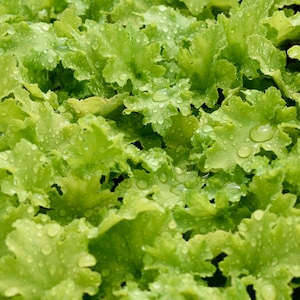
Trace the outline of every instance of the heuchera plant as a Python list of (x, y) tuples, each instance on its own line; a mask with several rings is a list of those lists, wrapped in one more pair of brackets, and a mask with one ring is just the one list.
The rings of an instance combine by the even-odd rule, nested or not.
[(247, 300), (298, 299), (300, 288), (300, 126), (299, 115), (300, 93), (300, 25), (299, 0), (70, 0), (1, 0), (0, 8), (0, 299), (33, 300), (121, 299), (132, 300), (160, 299)]

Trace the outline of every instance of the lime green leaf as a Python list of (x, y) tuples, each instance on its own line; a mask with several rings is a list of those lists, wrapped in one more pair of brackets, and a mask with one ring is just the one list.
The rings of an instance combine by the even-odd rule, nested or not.
[(16, 220), (29, 217), (33, 217), (35, 211), (33, 207), (25, 204), (23, 204), (19, 205), (21, 206), (15, 207), (4, 202), (4, 199), (1, 198), (0, 217), (0, 225), (1, 229), (0, 236), (0, 252), (1, 256), (7, 255), (9, 251), (8, 250), (7, 246), (5, 245), (5, 241), (7, 234), (13, 230), (13, 224)]
[(9, 171), (11, 175), (7, 175), (7, 177), (3, 179), (1, 186), (2, 192), (8, 195), (17, 195), (20, 202), (25, 202), (26, 200), (30, 200), (33, 206), (40, 206), (49, 207), (49, 201), (47, 193), (48, 192), (53, 182), (53, 168), (50, 161), (38, 148), (35, 144), (32, 144), (23, 138), (15, 147), (12, 151), (3, 152), (0, 161), (0, 168)]
[[(33, 23), (19, 22), (21, 23), (14, 24), (7, 36), (1, 38), (1, 48), (8, 54), (17, 55), (24, 65), (28, 70), (30, 81), (30, 75), (35, 78), (34, 70), (42, 71), (42, 69), (53, 70), (56, 66), (59, 59), (58, 57), (57, 50), (63, 45), (64, 41), (63, 39), (57, 37), (51, 25), (47, 23), (39, 22), (41, 23)], [(23, 50), (27, 48), (27, 52)]]
[[(284, 168), (280, 168), (276, 169), (275, 166), (273, 169), (261, 174), (254, 177), (249, 186), (248, 200), (252, 211), (259, 209), (266, 209), (268, 206), (270, 211), (275, 213), (278, 215), (288, 216), (295, 215), (299, 215), (298, 210), (292, 208), (296, 202), (296, 195), (284, 192), (283, 191), (283, 187), (284, 181), (286, 177), (285, 175)], [(288, 174), (290, 169), (286, 168)]]
[[(103, 281), (100, 289), (99, 296), (112, 295), (114, 290), (119, 290), (120, 285), (134, 280), (140, 282), (141, 286), (147, 285), (148, 273), (151, 279), (151, 272), (143, 270), (143, 261), (145, 246), (152, 245), (157, 236), (167, 229), (169, 229), (167, 225), (170, 219), (168, 215), (159, 212), (152, 209), (143, 212), (142, 206), (139, 207), (140, 212), (135, 216), (131, 216), (127, 218), (122, 217), (123, 221), (116, 224), (101, 236), (93, 240), (90, 244), (91, 253), (96, 257), (100, 257), (95, 268), (102, 276)], [(135, 204), (139, 199), (135, 195), (136, 199)], [(148, 200), (148, 205), (151, 203)]]
[(54, 27), (58, 36), (61, 37), (72, 37), (72, 32), (73, 30), (77, 30), (78, 28), (81, 24), (81, 20), (77, 15), (77, 10), (75, 6), (74, 7), (66, 8), (68, 9), (64, 10), (59, 21), (54, 22)]
[(283, 107), (285, 103), (281, 97), (280, 93), (274, 88), (270, 88), (264, 93), (256, 91), (247, 91), (246, 102), (238, 97), (232, 97), (228, 99), (220, 109), (214, 112), (209, 117), (214, 121), (203, 125), (203, 131), (206, 126), (211, 124), (215, 128), (211, 131), (206, 129), (206, 134), (216, 141), (206, 152), (206, 160), (204, 164), (204, 170), (228, 168), (232, 167), (237, 164), (243, 167), (247, 170), (247, 162), (251, 161), (255, 155), (259, 153), (263, 148), (266, 151), (272, 151), (278, 157), (282, 157), (286, 152), (286, 146), (291, 143), (291, 138), (284, 131), (285, 122), (293, 124), (295, 119), (295, 112), (294, 108)]
[(81, 117), (87, 114), (102, 115), (100, 116), (108, 117), (116, 111), (121, 107), (122, 107), (123, 101), (128, 95), (128, 92), (123, 94), (118, 94), (113, 97), (109, 99), (105, 99), (101, 97), (91, 97), (84, 99), (79, 100), (74, 98), (69, 98), (67, 101), (70, 106), (75, 112), (79, 117)]
[(87, 179), (97, 175), (99, 177), (109, 173), (111, 169), (126, 171), (127, 167), (126, 159), (130, 156), (124, 149), (122, 134), (116, 134), (103, 117), (97, 117), (90, 115), (86, 115), (86, 116), (78, 120), (79, 126), (76, 130), (76, 135), (70, 138), (70, 143), (61, 149), (64, 161), (65, 159), (70, 167), (78, 173), (78, 175)]
[(241, 3), (240, 7), (236, 7), (231, 11), (231, 15), (229, 18), (224, 15), (219, 15), (219, 20), (224, 29), (227, 39), (228, 46), (224, 52), (225, 57), (229, 59), (229, 61), (233, 61), (239, 66), (241, 73), (250, 78), (255, 78), (258, 76), (257, 69), (257, 64), (250, 59), (247, 53), (247, 45), (246, 41), (248, 36), (254, 33), (265, 36), (267, 29), (262, 24), (261, 20), (269, 16), (269, 11), (272, 5), (273, 1), (265, 0), (256, 0), (254, 1), (248, 0)]
[[(20, 73), (17, 67), (17, 62), (15, 58), (11, 55), (6, 54), (8, 55), (0, 55), (0, 65), (2, 66), (0, 72), (1, 79), (0, 88), (0, 100), (4, 97), (10, 95), (8, 94), (12, 93), (15, 87), (20, 86)], [(4, 49), (0, 49), (0, 53), (5, 51)]]
[[(201, 32), (193, 41), (191, 47), (188, 49), (180, 49), (178, 60), (179, 65), (182, 69), (184, 75), (190, 77), (192, 82), (192, 87), (201, 91), (205, 90), (208, 87), (209, 81), (206, 80), (213, 77), (211, 68), (217, 60), (221, 50), (225, 48), (226, 44), (226, 40), (224, 32), (222, 27), (216, 24), (214, 24)], [(201, 56), (197, 55), (200, 51)]]
[[(171, 273), (189, 273), (193, 275), (199, 275), (202, 277), (212, 276), (216, 268), (210, 262), (213, 256), (203, 236), (196, 235), (188, 241), (185, 241), (181, 235), (173, 237), (169, 235), (165, 234), (158, 238), (157, 238), (153, 247), (146, 247), (146, 256), (144, 257), (145, 269), (155, 269)], [(169, 226), (172, 230), (176, 225), (175, 221), (170, 221)]]
[(192, 98), (192, 94), (189, 90), (190, 86), (187, 80), (183, 79), (177, 82), (177, 84), (171, 87), (169, 85), (169, 80), (154, 79), (152, 84), (146, 87), (144, 91), (139, 92), (136, 97), (129, 97), (125, 99), (124, 103), (126, 107), (125, 113), (137, 112), (141, 112), (144, 116), (143, 124), (151, 124), (154, 130), (163, 136), (165, 136), (172, 124), (172, 116), (178, 115), (178, 109), (185, 116), (190, 115), (190, 106)]
[[(95, 257), (88, 253), (87, 248), (88, 238), (93, 235), (92, 230), (82, 221), (75, 221), (64, 228), (57, 223), (51, 221), (47, 218), (40, 216), (40, 220), (32, 221), (28, 219), (20, 219), (14, 223), (15, 230), (8, 234), (6, 241), (9, 250), (13, 252), (14, 256), (10, 255), (1, 257), (0, 262), (0, 290), (3, 296), (10, 297), (20, 295), (25, 299), (53, 299), (63, 297), (67, 299), (80, 299), (84, 293), (91, 294), (95, 294), (100, 283), (100, 278), (99, 274), (88, 269), (95, 265), (96, 261)], [(62, 295), (64, 288), (65, 286), (66, 294)]]
[(116, 292), (114, 294), (126, 300), (151, 299), (173, 299), (177, 300), (190, 299), (200, 299), (207, 300), (211, 299), (222, 300), (229, 300), (234, 299), (249, 300), (250, 298), (246, 290), (245, 286), (240, 279), (234, 279), (232, 286), (224, 288), (207, 287), (203, 283), (198, 281), (189, 274), (161, 274), (156, 278), (155, 282), (151, 283), (149, 290), (141, 291), (135, 282), (131, 282), (123, 289)]
[[(287, 41), (292, 40), (296, 40), (298, 35), (300, 23), (299, 25), (299, 15), (295, 14), (294, 16), (288, 17), (286, 16), (285, 11), (281, 10), (279, 11), (275, 11), (272, 16), (269, 17), (264, 20), (264, 24), (268, 24), (275, 32), (271, 35), (272, 39), (272, 40), (276, 46), (280, 46), (281, 45)], [(284, 5), (283, 3), (282, 6)]]
[(110, 210), (103, 220), (100, 224), (98, 229), (99, 231), (99, 235), (101, 235), (107, 231), (116, 224), (123, 220), (131, 220), (136, 218), (139, 213), (146, 211), (156, 211), (160, 212), (163, 210), (154, 202), (150, 201), (146, 198), (141, 198), (137, 192), (130, 192), (123, 198), (123, 203), (121, 207), (118, 211)]
[[(126, 27), (126, 29), (117, 25), (105, 25), (103, 29), (101, 37), (102, 39), (98, 46), (103, 56), (109, 58), (103, 72), (103, 74), (107, 82), (112, 83), (116, 82), (120, 86), (122, 87), (126, 84), (127, 80), (131, 80), (135, 85), (139, 86), (147, 82), (149, 77), (161, 77), (165, 72), (165, 68), (157, 63), (161, 60), (159, 43), (149, 43), (147, 37), (141, 32), (136, 30), (131, 26)], [(120, 45), (128, 45), (124, 48), (120, 48)]]
[(296, 45), (288, 49), (287, 53), (289, 57), (293, 59), (297, 59), (300, 60), (300, 46)]
[[(163, 47), (162, 56), (168, 60), (177, 58), (180, 49), (186, 40), (192, 40), (205, 26), (205, 24), (200, 22), (196, 22), (196, 19), (190, 16), (185, 16), (171, 7), (161, 5), (159, 6), (153, 6), (142, 15), (141, 25), (146, 25), (144, 32), (151, 41), (160, 43)], [(169, 77), (176, 75), (178, 67), (177, 64), (172, 64), (168, 73)]]
[(289, 299), (291, 289), (288, 285), (289, 281), (294, 277), (299, 277), (300, 271), (300, 267), (297, 259), (299, 248), (297, 244), (297, 238), (299, 235), (299, 217), (279, 217), (267, 211), (257, 210), (253, 214), (251, 219), (246, 219), (239, 225), (239, 233), (232, 236), (229, 240), (226, 252), (228, 255), (220, 265), (222, 270), (226, 275), (233, 276), (246, 276), (242, 279), (245, 284), (253, 284), (257, 297), (264, 299), (275, 299), (280, 295), (285, 299)]

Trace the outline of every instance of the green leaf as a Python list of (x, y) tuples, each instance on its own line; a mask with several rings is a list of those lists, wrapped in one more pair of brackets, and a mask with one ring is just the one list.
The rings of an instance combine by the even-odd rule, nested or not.
[(81, 299), (82, 295), (86, 293), (91, 295), (95, 294), (100, 283), (100, 278), (99, 274), (88, 269), (96, 264), (96, 258), (87, 252), (88, 237), (93, 235), (93, 231), (82, 221), (78, 220), (63, 228), (57, 223), (51, 221), (46, 216), (40, 216), (34, 221), (27, 219), (20, 219), (14, 223), (15, 230), (8, 234), (6, 242), (9, 249), (14, 255), (2, 256), (0, 260), (0, 291), (3, 296), (10, 297), (20, 295), (25, 299), (56, 299), (62, 297), (66, 299)]
[[(173, 237), (172, 235), (164, 234), (156, 239), (154, 246), (145, 248), (146, 252), (146, 256), (144, 257), (145, 269), (155, 269), (169, 273), (188, 273), (192, 275), (197, 275), (204, 277), (212, 276), (215, 270), (215, 268), (210, 261), (213, 257), (204, 237), (199, 235), (192, 237), (189, 241), (185, 241), (182, 236), (178, 235)], [(170, 221), (169, 226), (172, 230), (176, 225), (175, 221)]]
[(14, 229), (13, 227), (13, 223), (19, 219), (33, 217), (35, 211), (33, 207), (29, 205), (23, 204), (17, 207), (10, 205), (8, 201), (9, 200), (5, 201), (1, 197), (0, 218), (0, 224), (1, 228), (0, 237), (0, 255), (3, 256), (9, 254), (9, 252), (6, 243), (5, 245), (5, 240), (8, 233), (9, 233)]
[[(131, 80), (134, 85), (138, 86), (145, 84), (149, 78), (162, 76), (165, 72), (165, 68), (158, 64), (161, 60), (159, 43), (149, 43), (147, 37), (142, 32), (138, 31), (131, 26), (127, 26), (126, 29), (116, 24), (112, 25), (107, 24), (103, 29), (101, 37), (102, 39), (98, 47), (104, 57), (108, 58), (107, 63), (103, 71), (103, 75), (107, 82), (112, 83), (116, 82), (120, 86), (122, 87), (126, 84), (127, 80)], [(120, 48), (120, 44), (128, 46), (124, 48)]]
[(165, 79), (154, 79), (152, 84), (145, 87), (143, 91), (138, 92), (136, 97), (129, 97), (125, 99), (124, 103), (126, 107), (125, 112), (126, 113), (138, 112), (144, 115), (143, 123), (152, 125), (153, 130), (163, 136), (164, 136), (168, 133), (168, 129), (172, 126), (172, 117), (178, 115), (178, 109), (185, 116), (190, 115), (190, 106), (192, 98), (192, 94), (189, 90), (190, 86), (187, 80), (182, 79), (170, 88), (169, 81)]
[[(148, 279), (152, 277), (150, 271), (143, 270), (143, 264), (144, 250), (146, 245), (152, 245), (156, 237), (167, 228), (169, 216), (151, 208), (146, 210), (141, 207), (137, 209), (141, 211), (134, 216), (132, 214), (129, 218), (124, 215), (121, 222), (117, 223), (102, 235), (92, 241), (90, 244), (91, 253), (96, 257), (100, 257), (95, 268), (102, 276), (103, 281), (99, 293), (100, 297), (113, 297), (113, 291), (119, 290), (121, 283), (125, 284), (133, 280), (140, 282), (141, 286), (147, 285)], [(137, 203), (139, 199), (136, 196), (134, 203)], [(150, 200), (147, 204), (150, 205)], [(125, 213), (125, 206), (123, 213)]]
[(24, 202), (29, 199), (33, 206), (38, 206), (49, 207), (49, 201), (47, 193), (49, 190), (53, 182), (53, 168), (49, 159), (40, 151), (36, 145), (31, 143), (24, 139), (22, 139), (15, 147), (14, 149), (3, 152), (0, 161), (0, 169), (6, 170), (10, 173), (2, 181), (1, 188), (3, 193), (11, 196), (16, 194), (20, 202)]
[[(0, 100), (8, 95), (13, 92), (14, 88), (20, 86), (19, 79), (20, 81), (20, 73), (17, 67), (17, 62), (15, 58), (11, 55), (7, 54), (0, 56), (0, 65), (2, 66), (0, 71), (0, 75), (2, 79), (0, 85)], [(0, 53), (6, 52), (5, 51), (5, 50), (1, 48)]]
[(228, 45), (225, 50), (224, 53), (225, 58), (239, 66), (239, 70), (249, 78), (254, 78), (258, 77), (257, 68), (257, 64), (250, 59), (247, 53), (247, 37), (255, 33), (265, 37), (267, 29), (262, 24), (261, 20), (269, 16), (269, 11), (272, 5), (273, 1), (263, 0), (256, 0), (254, 1), (248, 0), (241, 3), (240, 7), (235, 7), (231, 12), (230, 17), (226, 17), (225, 15), (219, 15), (218, 20), (223, 27), (226, 35)]
[[(211, 147), (206, 150), (206, 160), (203, 167), (205, 171), (232, 167), (238, 164), (246, 170), (248, 170), (248, 163), (252, 164), (252, 159), (263, 149), (266, 151), (272, 151), (277, 157), (282, 158), (287, 152), (286, 148), (291, 142), (291, 138), (284, 131), (285, 124), (293, 124), (295, 119), (295, 110), (291, 107), (284, 107), (285, 103), (281, 97), (279, 91), (274, 88), (270, 88), (264, 93), (252, 90), (246, 92), (246, 102), (239, 97), (231, 97), (217, 110), (209, 115), (210, 120), (207, 124), (203, 124), (203, 130), (215, 141)], [(214, 128), (207, 130), (204, 128)]]
[[(178, 62), (183, 71), (183, 75), (191, 78), (192, 86), (193, 88), (201, 91), (205, 91), (208, 87), (210, 80), (206, 80), (214, 77), (213, 71), (211, 69), (216, 62), (220, 53), (225, 47), (227, 43), (223, 29), (219, 24), (214, 24), (203, 30), (200, 33), (192, 42), (192, 45), (187, 49), (180, 49), (178, 57)], [(200, 51), (201, 56), (197, 55)]]
[(76, 129), (76, 134), (70, 138), (69, 144), (61, 148), (62, 156), (63, 158), (74, 171), (81, 177), (88, 179), (94, 176), (100, 176), (108, 174), (110, 170), (125, 171), (128, 169), (126, 161), (129, 156), (129, 150), (126, 154), (126, 148), (123, 143), (122, 134), (116, 134), (103, 117), (96, 117), (91, 115), (88, 115), (78, 120), (79, 125)]
[(288, 284), (293, 277), (299, 277), (300, 271), (300, 267), (297, 259), (298, 255), (299, 247), (297, 243), (297, 238), (299, 235), (299, 217), (280, 217), (267, 211), (258, 210), (253, 213), (251, 219), (245, 219), (239, 226), (239, 232), (230, 237), (226, 251), (228, 255), (220, 265), (222, 271), (227, 276), (243, 276), (242, 281), (247, 285), (253, 284), (257, 296), (261, 299), (276, 299), (279, 295), (285, 299), (290, 299), (291, 289)]

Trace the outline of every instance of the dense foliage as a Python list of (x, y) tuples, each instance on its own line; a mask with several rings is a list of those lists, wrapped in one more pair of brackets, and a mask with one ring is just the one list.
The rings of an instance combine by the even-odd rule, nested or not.
[(118, 299), (143, 300), (150, 299), (257, 300), (298, 299), (300, 286), (300, 122), (299, 114), (300, 94), (300, 25), (299, 0), (28, 0), (0, 0), (0, 299), (35, 300)]

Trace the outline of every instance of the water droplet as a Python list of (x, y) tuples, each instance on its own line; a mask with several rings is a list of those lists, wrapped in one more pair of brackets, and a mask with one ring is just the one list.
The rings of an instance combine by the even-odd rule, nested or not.
[(264, 142), (269, 140), (274, 136), (274, 132), (273, 129), (270, 124), (266, 124), (264, 125), (256, 126), (251, 129), (250, 132), (250, 137), (252, 141), (257, 142)]
[(84, 216), (87, 218), (91, 217), (93, 214), (93, 210), (91, 209), (86, 210), (84, 212)]
[(137, 181), (137, 186), (141, 189), (146, 189), (148, 186), (148, 184), (146, 180), (142, 179), (141, 179)]
[(158, 8), (161, 12), (163, 12), (167, 10), (167, 7), (163, 5), (159, 5)]
[(153, 264), (154, 260), (153, 257), (147, 254), (146, 254), (143, 259), (143, 261), (145, 265), (149, 265)]
[(164, 89), (161, 90), (157, 91), (153, 94), (153, 96), (152, 97), (154, 101), (159, 102), (165, 101), (170, 98), (168, 90)]
[(110, 275), (110, 270), (106, 268), (104, 268), (103, 270), (102, 268), (101, 275), (104, 277), (106, 277)]
[(167, 181), (167, 176), (164, 172), (160, 172), (162, 173), (159, 173), (158, 177), (161, 182), (164, 183)]
[(179, 104), (183, 103), (183, 99), (181, 98), (177, 98), (176, 101), (177, 104)]
[(270, 284), (266, 284), (262, 286), (260, 291), (261, 293), (262, 299), (269, 300), (275, 300), (277, 297), (276, 289), (275, 289), (274, 285)]
[(16, 31), (14, 27), (9, 27), (11, 28), (8, 28), (7, 32), (9, 35), (13, 35), (17, 32)]
[(47, 233), (49, 237), (54, 237), (60, 232), (61, 228), (62, 227), (58, 224), (54, 223), (53, 224), (49, 224), (48, 226)]
[(255, 238), (252, 238), (250, 241), (250, 243), (252, 247), (256, 247), (257, 243)]
[(272, 260), (271, 264), (273, 265), (271, 266), (274, 266), (278, 264), (278, 258), (276, 257), (275, 256)]
[(177, 223), (173, 220), (169, 222), (168, 227), (171, 229), (175, 229), (177, 227)]
[(33, 261), (33, 257), (30, 255), (29, 254), (26, 258), (26, 260), (28, 263), (32, 263)]
[(126, 81), (128, 78), (127, 74), (123, 73), (118, 75), (119, 80), (124, 81)]
[(37, 237), (42, 237), (43, 235), (43, 231), (39, 230), (38, 230), (36, 234)]
[(54, 61), (54, 57), (52, 56), (50, 56), (47, 60), (49, 64), (52, 64)]
[(251, 149), (248, 147), (246, 146), (241, 147), (239, 148), (237, 153), (239, 157), (244, 158), (245, 158), (249, 157), (251, 153)]
[(79, 258), (78, 262), (78, 266), (83, 268), (84, 267), (90, 267), (95, 265), (96, 263), (96, 261), (95, 257), (89, 254), (87, 254)]
[(204, 133), (208, 133), (213, 131), (212, 127), (208, 125), (205, 125), (202, 129), (202, 130)]
[(18, 293), (19, 295), (19, 289), (16, 287), (9, 287), (9, 288), (5, 290), (4, 295), (7, 297), (12, 297), (17, 295)]
[(30, 205), (27, 209), (27, 213), (30, 214), (34, 213), (34, 208), (31, 206)]
[(60, 209), (58, 213), (60, 217), (62, 217), (66, 216), (67, 213), (65, 209)]
[(239, 230), (242, 231), (246, 232), (248, 229), (247, 225), (245, 223), (241, 223), (239, 226)]
[(262, 210), (256, 210), (253, 214), (253, 218), (258, 221), (261, 221), (263, 219), (264, 215), (264, 211)]
[(189, 250), (187, 246), (185, 245), (184, 245), (181, 250), (184, 255), (188, 253)]
[(181, 168), (177, 167), (175, 167), (175, 172), (179, 175), (181, 175), (183, 172)]
[(162, 125), (164, 122), (164, 118), (161, 116), (160, 115), (157, 119), (157, 123), (160, 125)]
[(91, 45), (93, 50), (97, 50), (99, 47), (98, 43), (97, 42), (93, 42), (92, 45)]
[(41, 221), (44, 223), (46, 223), (49, 219), (50, 218), (46, 215), (42, 215), (41, 217)]
[(50, 255), (52, 252), (52, 247), (49, 245), (45, 245), (41, 250), (44, 255)]

